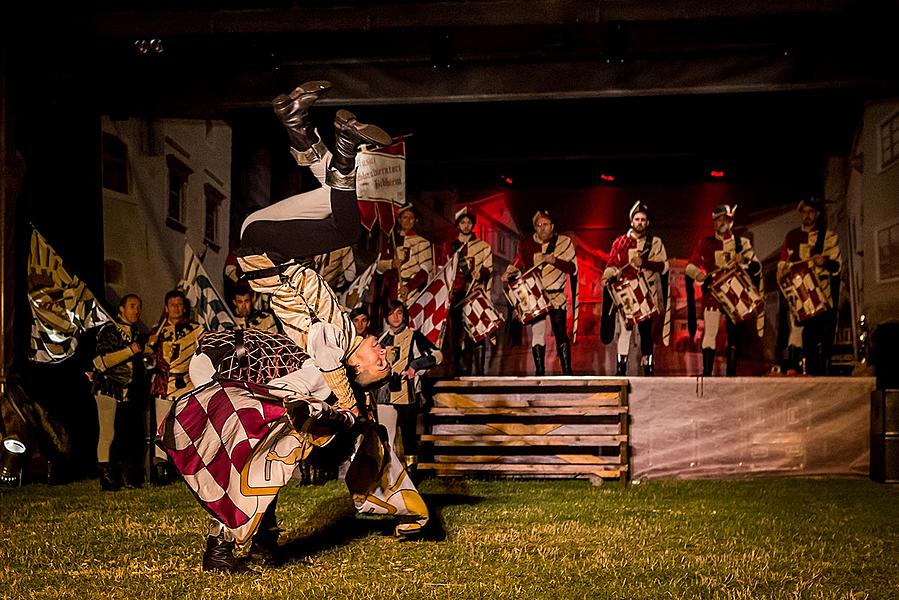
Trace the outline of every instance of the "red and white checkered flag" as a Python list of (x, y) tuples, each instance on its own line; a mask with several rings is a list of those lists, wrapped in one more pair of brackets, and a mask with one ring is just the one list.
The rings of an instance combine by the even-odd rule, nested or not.
[(436, 275), (419, 295), (409, 308), (410, 325), (424, 335), (439, 348), (441, 344), (450, 307), (450, 294), (456, 274), (458, 262), (458, 255), (454, 254), (452, 260), (448, 261), (446, 265), (437, 270)]

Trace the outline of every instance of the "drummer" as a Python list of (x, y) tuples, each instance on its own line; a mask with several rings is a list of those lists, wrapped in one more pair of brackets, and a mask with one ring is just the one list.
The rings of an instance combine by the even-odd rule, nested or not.
[(485, 375), (486, 338), (476, 343), (466, 333), (463, 321), (463, 300), (476, 289), (484, 290), (488, 299), (491, 295), (491, 279), (493, 268), (493, 255), (491, 247), (485, 241), (478, 239), (473, 231), (477, 216), (466, 206), (455, 213), (455, 221), (457, 234), (446, 246), (444, 253), (444, 261), (449, 261), (457, 252), (459, 257), (457, 272), (451, 292), (451, 307), (450, 311), (451, 327), (451, 342), (455, 371), (456, 375), (467, 375), (473, 373), (477, 375)]
[[(732, 231), (736, 207), (724, 204), (716, 207), (712, 212), (714, 235), (702, 238), (696, 245), (685, 271), (688, 278), (687, 285), (692, 285), (691, 279), (702, 284), (702, 292), (704, 329), (702, 339), (703, 375), (708, 376), (713, 374), (716, 340), (722, 315), (720, 304), (709, 289), (714, 274), (737, 263), (744, 268), (754, 283), (758, 285), (761, 273), (761, 264), (754, 251), (748, 238), (734, 235)], [(734, 324), (730, 318), (725, 315), (727, 347), (726, 376), (734, 376), (736, 372), (740, 326)]]
[[(836, 297), (839, 291), (839, 275), (841, 268), (841, 255), (838, 234), (827, 228), (826, 215), (823, 201), (815, 197), (799, 202), (798, 208), (801, 220), (801, 226), (788, 232), (781, 250), (780, 260), (778, 264), (778, 279), (782, 276), (793, 263), (809, 261), (819, 280), (823, 297), (829, 302), (830, 309), (791, 327), (790, 346), (794, 348), (800, 345), (805, 358), (806, 372), (811, 375), (826, 375), (834, 340), (836, 321)], [(798, 362), (794, 349), (791, 358)]]
[[(567, 330), (567, 311), (566, 274), (576, 279), (577, 263), (575, 249), (571, 238), (554, 232), (554, 223), (547, 211), (537, 211), (532, 220), (535, 231), (534, 236), (521, 240), (516, 257), (502, 276), (502, 281), (507, 282), (512, 275), (518, 276), (521, 271), (536, 267), (540, 270), (541, 282), (552, 308), (548, 313), (549, 319), (556, 342), (557, 351), (563, 375), (573, 375), (571, 364), (571, 348)], [(546, 318), (542, 317), (530, 325), (532, 350), (535, 367), (535, 375), (540, 376), (545, 375)]]
[[(667, 280), (667, 276), (669, 268), (666, 251), (661, 239), (648, 232), (650, 221), (648, 207), (638, 200), (629, 211), (630, 228), (626, 234), (620, 236), (613, 241), (606, 268), (603, 273), (602, 284), (606, 286), (620, 276), (624, 269), (635, 270), (643, 275), (648, 285), (654, 306), (661, 307), (659, 289), (663, 279)], [(653, 343), (652, 330), (654, 317), (638, 322), (637, 327), (640, 336), (642, 375), (649, 376), (654, 375)], [(619, 310), (618, 315), (619, 333), (617, 345), (617, 361), (616, 376), (626, 376), (632, 329), (632, 325), (626, 322), (623, 313)]]

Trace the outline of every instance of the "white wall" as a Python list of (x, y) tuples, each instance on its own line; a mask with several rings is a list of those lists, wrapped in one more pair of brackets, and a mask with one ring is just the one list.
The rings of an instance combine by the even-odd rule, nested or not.
[(858, 228), (861, 234), (860, 246), (864, 253), (862, 261), (863, 267), (861, 309), (867, 316), (872, 327), (889, 319), (899, 319), (899, 281), (884, 283), (877, 281), (877, 251), (876, 247), (877, 231), (882, 226), (899, 220), (899, 164), (895, 163), (885, 171), (879, 172), (880, 161), (878, 143), (880, 124), (899, 110), (899, 99), (892, 100), (869, 103), (865, 110), (863, 128), (858, 149), (863, 155), (863, 171), (861, 175), (861, 211)]
[[(223, 122), (195, 120), (161, 120), (149, 122), (144, 119), (112, 120), (105, 116), (102, 120), (102, 130), (119, 138), (128, 148), (129, 193), (124, 194), (104, 189), (104, 251), (107, 264), (106, 299), (113, 306), (122, 295), (133, 292), (143, 297), (144, 321), (149, 327), (154, 325), (162, 311), (164, 294), (178, 283), (182, 272), (184, 242), (188, 240), (198, 254), (203, 250), (206, 202), (204, 185), (209, 184), (225, 196), (219, 208), (217, 225), (219, 250), (208, 249), (204, 264), (214, 285), (222, 292), (222, 272), (227, 254), (231, 189), (231, 128)], [(168, 179), (167, 155), (173, 155), (193, 171), (188, 180), (183, 233), (167, 225)], [(117, 262), (121, 264), (120, 274), (116, 277), (109, 264)]]

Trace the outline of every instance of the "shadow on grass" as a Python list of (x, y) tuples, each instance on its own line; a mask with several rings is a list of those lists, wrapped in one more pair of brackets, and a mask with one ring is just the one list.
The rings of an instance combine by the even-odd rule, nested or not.
[[(287, 541), (280, 545), (281, 564), (286, 564), (303, 560), (317, 554), (376, 533), (387, 536), (392, 536), (396, 522), (394, 518), (386, 518), (382, 516), (359, 516), (348, 502), (339, 511), (334, 511), (334, 501), (329, 499), (318, 504), (312, 511), (313, 516), (304, 524), (287, 535)], [(430, 514), (429, 522), (417, 537), (401, 540), (405, 542), (426, 541), (444, 541), (447, 536), (447, 530), (442, 509), (449, 506), (465, 505), (470, 506), (482, 502), (485, 498), (464, 493), (426, 493), (422, 495)]]

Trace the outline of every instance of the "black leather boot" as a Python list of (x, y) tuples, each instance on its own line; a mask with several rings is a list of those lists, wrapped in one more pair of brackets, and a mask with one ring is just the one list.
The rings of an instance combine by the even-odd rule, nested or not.
[(802, 374), (802, 349), (795, 346), (788, 346), (788, 356), (787, 360), (786, 371), (792, 370), (798, 374)]
[(715, 353), (714, 349), (710, 348), (702, 348), (703, 368), (702, 376), (711, 376), (713, 372), (714, 366), (714, 357)]
[(120, 472), (111, 463), (99, 463), (99, 467), (100, 475), (99, 480), (101, 491), (119, 491), (122, 487), (122, 481)]
[(168, 463), (164, 461), (154, 462), (153, 483), (158, 486), (163, 486), (172, 483), (173, 479), (168, 466)]
[(324, 93), (331, 87), (331, 83), (327, 81), (310, 81), (299, 86), (289, 94), (277, 96), (272, 102), (273, 108), (275, 113), (287, 129), (290, 141), (292, 154), (299, 165), (310, 165), (322, 159), (327, 150), (314, 128), (308, 114), (309, 107)]
[(535, 367), (535, 376), (545, 376), (545, 345), (534, 345), (532, 349)]
[(728, 346), (727, 351), (726, 360), (727, 358), (726, 367), (726, 376), (731, 377), (736, 375), (737, 363), (737, 348), (734, 346)]
[(628, 355), (617, 355), (616, 376), (627, 376), (628, 359)]
[(335, 189), (350, 190), (356, 190), (355, 180), (356, 154), (359, 147), (363, 144), (370, 144), (377, 147), (389, 145), (392, 141), (391, 137), (379, 127), (358, 122), (354, 114), (346, 110), (339, 110), (336, 115), (335, 122), (336, 139), (334, 151), (326, 175), (326, 183)]
[(475, 375), (480, 376), (485, 375), (486, 355), (486, 343), (480, 343), (473, 348), (473, 371)]
[(250, 559), (255, 562), (270, 566), (279, 564), (279, 550), (278, 546), (279, 530), (276, 529), (272, 530), (261, 530), (253, 537), (251, 546), (248, 555)]
[(218, 571), (232, 573), (246, 571), (246, 566), (238, 559), (233, 554), (235, 543), (224, 538), (223, 533), (218, 536), (207, 536), (207, 542), (206, 549), (203, 556), (202, 567), (203, 571)]
[(642, 361), (643, 365), (643, 376), (654, 376), (654, 356), (650, 354), (643, 357)]
[(557, 351), (563, 375), (573, 375), (571, 360), (571, 351), (569, 342), (564, 342), (557, 344)]
[(258, 529), (252, 539), (252, 543), (248, 555), (252, 561), (271, 566), (279, 564), (279, 553), (278, 542), (280, 531), (277, 521), (276, 510), (277, 498), (268, 506), (263, 516)]

